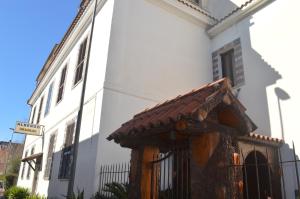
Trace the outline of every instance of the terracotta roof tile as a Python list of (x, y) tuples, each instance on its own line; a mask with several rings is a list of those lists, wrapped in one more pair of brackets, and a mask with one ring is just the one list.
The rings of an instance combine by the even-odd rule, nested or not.
[(222, 18), (216, 21), (218, 22), (216, 23), (211, 27), (213, 27), (221, 23), (234, 14), (246, 7), (254, 1), (255, 0), (249, 0), (245, 2), (245, 3), (238, 7), (233, 10), (225, 16)]
[(253, 133), (249, 133), (247, 136), (254, 139), (264, 141), (279, 143), (283, 143), (284, 141), (282, 139), (276, 138), (271, 137), (259, 134), (252, 132)]
[(199, 7), (199, 5), (195, 4), (193, 1), (189, 0), (176, 0), (179, 2), (199, 12), (213, 20), (217, 22), (218, 20), (207, 12)]
[(158, 104), (152, 108), (147, 109), (135, 115), (132, 119), (125, 123), (118, 129), (107, 138), (111, 140), (121, 135), (121, 134), (125, 135), (129, 133), (134, 130), (141, 131), (144, 129), (148, 129), (154, 126), (159, 126), (162, 124), (166, 125), (173, 121), (179, 120), (182, 116), (189, 117), (194, 114), (213, 96), (217, 92), (222, 93), (225, 95), (230, 87), (227, 79), (220, 79), (220, 80), (204, 86), (198, 89), (176, 98), (168, 100), (161, 104)]

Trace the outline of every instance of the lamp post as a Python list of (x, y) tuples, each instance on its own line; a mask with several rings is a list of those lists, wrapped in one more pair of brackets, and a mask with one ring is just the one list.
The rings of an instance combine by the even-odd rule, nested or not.
[(7, 155), (5, 167), (5, 172), (4, 172), (6, 176), (8, 164), (9, 163), (10, 155), (12, 150), (11, 149), (12, 141), (14, 133), (15, 128), (14, 130), (14, 128), (10, 128), (8, 129), (12, 131), (12, 133), (11, 138), (9, 142), (8, 154)]
[(278, 87), (275, 88), (275, 93), (277, 97), (278, 108), (279, 112), (280, 120), (281, 130), (281, 134), (282, 140), (285, 140), (285, 136), (284, 129), (282, 113), (281, 105), (280, 101), (282, 101), (290, 99), (290, 97), (287, 92), (286, 92), (282, 89)]
[(73, 150), (73, 159), (71, 163), (70, 176), (67, 192), (67, 198), (71, 198), (73, 191), (75, 179), (76, 169), (78, 150), (80, 133), (82, 117), (84, 103), (85, 99), (85, 95), (87, 79), (89, 64), (91, 49), (92, 41), (93, 37), (94, 29), (96, 14), (97, 10), (98, 0), (95, 0), (94, 3), (94, 12), (93, 10), (91, 29), (89, 39), (89, 44), (88, 48), (86, 64), (85, 68), (84, 73), (82, 88), (80, 102), (75, 131), (74, 141)]

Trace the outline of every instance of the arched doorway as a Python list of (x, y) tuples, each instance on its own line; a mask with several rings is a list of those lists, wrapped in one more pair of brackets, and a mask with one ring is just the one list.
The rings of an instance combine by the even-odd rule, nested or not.
[[(247, 199), (266, 199), (271, 196), (271, 185), (270, 183), (272, 174), (270, 169), (269, 168), (267, 160), (263, 154), (257, 151), (251, 151), (245, 159), (243, 171), (244, 187), (244, 198)], [(248, 191), (247, 189), (248, 186)]]

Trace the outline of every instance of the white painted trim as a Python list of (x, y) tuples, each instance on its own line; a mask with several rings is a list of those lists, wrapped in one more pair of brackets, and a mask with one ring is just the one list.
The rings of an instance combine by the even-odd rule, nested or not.
[(216, 25), (207, 30), (207, 32), (210, 38), (213, 38), (227, 29), (233, 25), (239, 22), (252, 14), (258, 11), (270, 3), (274, 1), (275, 0), (254, 0), (254, 1), (243, 9), (240, 10), (230, 16)]

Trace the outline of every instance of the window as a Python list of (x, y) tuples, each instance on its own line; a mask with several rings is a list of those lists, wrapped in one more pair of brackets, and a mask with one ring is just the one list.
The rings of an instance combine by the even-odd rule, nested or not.
[(222, 77), (227, 77), (231, 82), (233, 87), (234, 85), (234, 72), (233, 74), (234, 66), (234, 50), (232, 49), (220, 55), (221, 57), (222, 75)]
[[(21, 178), (22, 180), (24, 178), (25, 168), (26, 164), (24, 161), (22, 164)], [(27, 157), (28, 153), (28, 151), (26, 151), (25, 154), (25, 159)]]
[[(30, 179), (31, 171), (31, 167), (28, 165), (27, 175), (27, 179)], [(35, 154), (34, 153), (35, 148), (33, 147), (31, 150), (31, 155)]]
[(62, 151), (60, 166), (59, 174), (58, 178), (61, 179), (69, 179), (70, 175), (71, 165), (73, 157), (73, 138), (75, 127), (75, 122), (72, 122), (67, 126), (66, 131), (64, 146), (63, 150)]
[(42, 110), (43, 104), (44, 96), (43, 96), (40, 101), (40, 104), (38, 113), (37, 118), (37, 122), (35, 123), (39, 124)]
[(46, 166), (44, 176), (45, 179), (50, 179), (51, 177), (52, 166), (53, 160), (53, 155), (55, 144), (55, 137), (56, 137), (54, 133), (53, 135), (51, 135), (49, 144), (47, 158), (46, 162)]
[(80, 46), (78, 59), (75, 73), (74, 85), (76, 85), (82, 78), (83, 70), (85, 59), (86, 50), (87, 42), (87, 37), (81, 44)]
[(57, 101), (56, 101), (57, 103), (61, 101), (63, 96), (64, 90), (65, 81), (66, 77), (67, 65), (62, 69), (61, 75), (58, 91)]
[(53, 85), (55, 83), (52, 82), (49, 87), (47, 100), (46, 104), (45, 111), (44, 117), (45, 116), (49, 113), (51, 104), (52, 95)]
[(31, 120), (32, 125), (33, 124), (35, 119), (36, 107), (34, 107), (33, 112), (33, 114)]
[(239, 38), (225, 45), (221, 48), (212, 53), (213, 80), (215, 81), (221, 78), (226, 77), (231, 80), (232, 85), (234, 88), (238, 88), (245, 84), (244, 68), (243, 63), (242, 52), (242, 48), (240, 39)]

